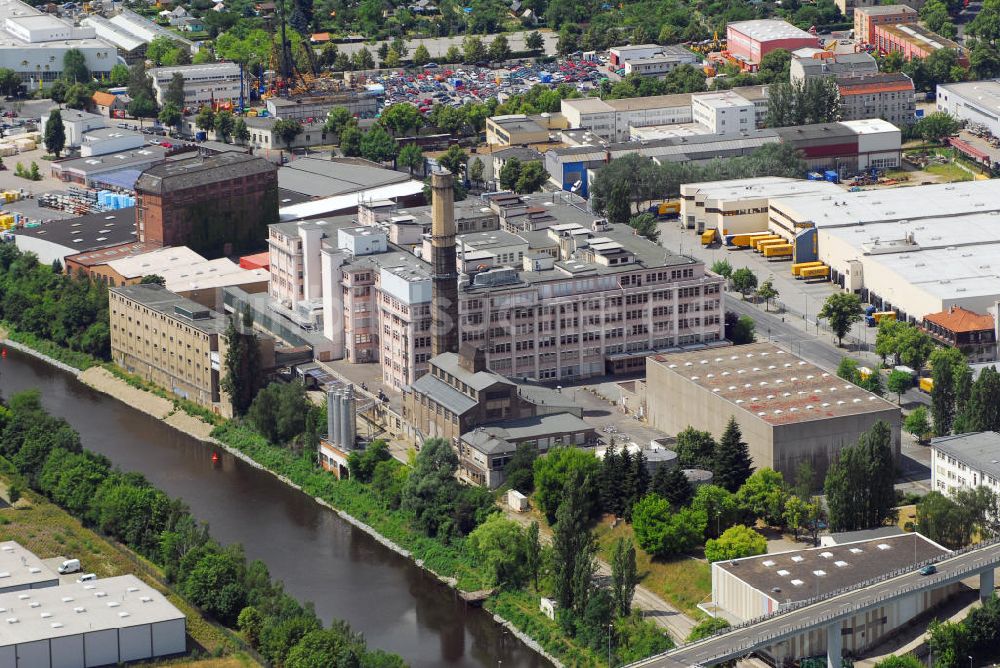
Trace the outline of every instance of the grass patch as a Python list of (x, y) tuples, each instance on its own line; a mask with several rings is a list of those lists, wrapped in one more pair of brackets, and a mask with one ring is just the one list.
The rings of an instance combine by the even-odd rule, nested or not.
[(526, 591), (502, 591), (489, 599), (483, 606), (488, 610), (504, 618), (526, 633), (536, 641), (549, 653), (557, 657), (565, 664), (580, 668), (602, 666), (606, 665), (606, 659), (600, 658), (592, 651), (571, 642), (556, 622), (543, 615), (539, 609), (539, 599), (537, 595)]
[(112, 542), (84, 527), (72, 516), (33, 491), (27, 489), (22, 496), (30, 501), (30, 506), (0, 509), (0, 541), (14, 540), (41, 558), (63, 557), (80, 559), (84, 571), (94, 573), (101, 577), (112, 577), (132, 573), (165, 595), (169, 601), (186, 615), (188, 636), (201, 652), (214, 655), (233, 652), (236, 647), (228, 632), (206, 621), (196, 609), (170, 588), (163, 584), (163, 574), (155, 565), (118, 544)]
[(136, 668), (144, 668), (148, 666), (179, 668), (252, 668), (260, 665), (244, 653), (237, 654), (220, 658), (209, 658), (199, 659), (185, 658), (130, 664)]
[(38, 352), (82, 371), (102, 363), (100, 360), (86, 353), (72, 350), (58, 345), (48, 340), (39, 337), (33, 334), (16, 330), (5, 324), (6, 338), (29, 347)]
[[(637, 546), (637, 563), (642, 585), (663, 598), (682, 612), (696, 619), (704, 618), (704, 614), (696, 605), (707, 600), (711, 593), (711, 566), (706, 562), (688, 557), (680, 557), (670, 560), (655, 560)], [(612, 528), (609, 519), (604, 519), (595, 530), (601, 558), (610, 564), (614, 543), (621, 537), (634, 539), (631, 525), (621, 521), (616, 527)]]
[(970, 181), (974, 179), (974, 176), (961, 167), (953, 163), (947, 163), (945, 164), (933, 164), (929, 165), (924, 169), (928, 173), (933, 174), (941, 177), (948, 182)]

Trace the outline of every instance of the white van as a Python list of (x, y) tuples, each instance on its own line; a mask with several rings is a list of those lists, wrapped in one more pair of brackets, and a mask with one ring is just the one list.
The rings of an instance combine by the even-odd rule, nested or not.
[(81, 583), (96, 580), (97, 578), (96, 574), (92, 573), (87, 573), (89, 574), (84, 574), (79, 577), (76, 582)]
[(63, 574), (68, 574), (77, 572), (81, 570), (81, 562), (77, 559), (69, 559), (62, 562), (58, 567), (58, 573)]

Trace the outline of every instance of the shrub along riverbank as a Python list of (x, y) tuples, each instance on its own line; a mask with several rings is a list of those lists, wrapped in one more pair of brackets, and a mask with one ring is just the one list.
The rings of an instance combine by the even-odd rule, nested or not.
[(109, 459), (83, 449), (79, 436), (66, 421), (48, 415), (42, 407), (37, 392), (21, 392), (0, 406), (0, 455), (9, 461), (25, 485), (49, 498), (87, 526), (128, 547), (163, 570), (168, 582), (192, 603), (220, 623), (240, 631), (244, 639), (270, 663), (293, 668), (322, 665), (331, 667), (394, 668), (404, 665), (400, 657), (367, 649), (363, 638), (341, 621), (325, 630), (311, 607), (305, 607), (285, 593), (281, 585), (272, 581), (263, 562), (247, 560), (240, 545), (221, 546), (209, 536), (207, 526), (198, 522), (184, 505), (151, 485), (142, 475), (113, 470)]

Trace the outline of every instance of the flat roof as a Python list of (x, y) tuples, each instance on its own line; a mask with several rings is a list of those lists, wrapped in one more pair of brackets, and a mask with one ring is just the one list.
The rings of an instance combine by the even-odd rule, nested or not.
[(42, 589), (0, 595), (0, 609), (4, 618), (0, 625), (0, 647), (54, 638), (79, 635), (109, 629), (120, 629), (169, 621), (186, 619), (184, 614), (169, 602), (162, 594), (133, 575), (125, 575), (82, 583), (73, 583)]
[(54, 164), (62, 170), (69, 170), (78, 171), (84, 174), (99, 173), (111, 170), (120, 170), (131, 165), (142, 165), (165, 160), (168, 150), (160, 146), (149, 145), (142, 147), (122, 152), (86, 157), (82, 157), (59, 161)]
[(932, 448), (951, 456), (965, 465), (996, 478), (1000, 478), (1000, 434), (991, 432), (979, 432), (933, 438), (931, 444)]
[(278, 179), (279, 187), (286, 191), (295, 192), (312, 197), (330, 197), (408, 181), (411, 177), (406, 173), (382, 168), (374, 164), (359, 164), (355, 161), (347, 162), (303, 157), (294, 160), (278, 169)]
[(864, 582), (897, 570), (911, 568), (918, 563), (950, 552), (916, 532), (900, 535), (828, 546), (714, 562), (713, 566), (728, 572), (779, 604), (801, 601), (859, 585)]
[[(150, 309), (156, 311), (174, 319), (181, 320), (186, 324), (207, 334), (223, 334), (228, 324), (228, 318), (196, 302), (176, 294), (157, 284), (139, 284), (123, 287), (109, 289)], [(200, 314), (205, 317), (189, 318), (176, 311), (175, 307), (187, 312)]]
[(878, 28), (921, 47), (926, 46), (936, 50), (946, 48), (961, 52), (961, 48), (957, 43), (938, 34), (916, 23), (879, 25)]
[(840, 197), (812, 194), (777, 198), (771, 202), (772, 208), (800, 223), (810, 222), (819, 228), (852, 226), (877, 222), (953, 216), (979, 212), (1000, 211), (1000, 180), (978, 180), (946, 184), (937, 184), (843, 193)]
[(898, 412), (897, 406), (798, 357), (770, 343), (755, 343), (728, 349), (659, 354), (649, 358), (655, 363), (728, 402), (772, 426), (806, 422), (830, 418), (891, 410)]
[(806, 193), (837, 194), (844, 192), (843, 188), (826, 181), (814, 181), (784, 177), (757, 177), (745, 179), (738, 179), (682, 184), (680, 193), (684, 199), (723, 201), (735, 201), (775, 197)]
[(91, 214), (75, 218), (51, 221), (32, 228), (23, 228), (11, 231), (15, 236), (32, 237), (73, 249), (77, 252), (91, 251), (136, 241), (135, 220), (135, 207), (130, 207), (113, 211)]
[(938, 84), (938, 90), (944, 90), (953, 95), (964, 98), (965, 102), (978, 108), (987, 110), (1000, 116), (1000, 79), (987, 80), (946, 84)]
[(856, 7), (855, 9), (860, 11), (866, 15), (873, 16), (896, 14), (918, 14), (917, 10), (907, 5), (877, 5), (866, 7)]
[(279, 217), (286, 221), (334, 215), (348, 211), (356, 211), (357, 206), (363, 202), (382, 199), (397, 199), (410, 197), (423, 193), (423, 183), (412, 179), (406, 181), (362, 190), (355, 192), (312, 200), (279, 208)]
[(5, 541), (0, 544), (0, 588), (22, 587), (27, 589), (34, 585), (39, 585), (45, 583), (58, 583), (59, 575), (43, 563), (41, 559), (15, 541)]
[(692, 94), (691, 99), (693, 105), (695, 100), (704, 105), (718, 109), (723, 108), (743, 107), (749, 105), (754, 105), (751, 101), (736, 93), (731, 90), (722, 90)]
[(729, 23), (728, 28), (739, 32), (757, 41), (764, 41), (794, 39), (809, 39), (816, 40), (817, 37), (783, 20), (769, 19), (759, 19)]
[(257, 174), (277, 172), (277, 166), (264, 158), (237, 153), (222, 153), (210, 156), (198, 156), (171, 161), (153, 166), (143, 172), (136, 184), (136, 189), (160, 194), (165, 190), (174, 190), (190, 188), (208, 183), (228, 180)]
[(166, 247), (157, 249), (108, 262), (109, 267), (126, 279), (137, 278), (148, 275), (162, 275), (162, 272), (184, 265), (191, 265), (205, 261), (205, 258), (196, 252), (185, 246), (179, 247)]
[(6, 20), (9, 19), (28, 28), (48, 27), (59, 28), (70, 30), (72, 27), (70, 23), (44, 13), (38, 9), (18, 0), (0, 0), (0, 48), (53, 49), (84, 48), (115, 48), (110, 43), (96, 38), (77, 38), (61, 39), (43, 42), (29, 42), (10, 32), (6, 28)]

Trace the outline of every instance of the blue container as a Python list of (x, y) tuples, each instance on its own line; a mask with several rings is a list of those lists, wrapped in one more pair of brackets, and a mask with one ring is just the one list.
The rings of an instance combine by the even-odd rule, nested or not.
[(830, 182), (835, 183), (839, 182), (839, 177), (838, 173), (834, 170), (826, 170), (824, 173), (825, 180)]
[(539, 75), (540, 82), (545, 83), (552, 83), (552, 74), (548, 72), (540, 72)]
[(811, 171), (807, 173), (807, 180), (814, 181), (823, 180), (823, 175), (817, 172)]
[(198, 131), (195, 136), (197, 141), (204, 141), (207, 139), (207, 135), (206, 131)]

